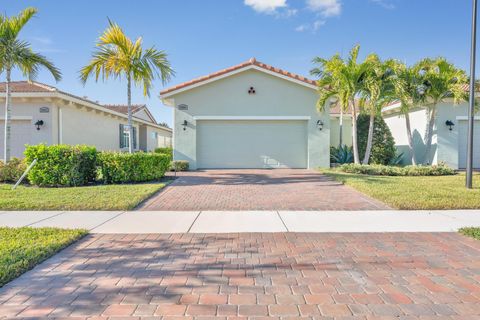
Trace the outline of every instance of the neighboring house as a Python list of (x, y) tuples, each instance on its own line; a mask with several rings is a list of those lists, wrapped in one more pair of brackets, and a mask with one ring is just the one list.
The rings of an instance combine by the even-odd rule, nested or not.
[[(253, 58), (248, 61), (212, 74), (192, 80), (164, 90), (160, 93), (164, 104), (174, 107), (174, 159), (179, 160), (189, 160), (191, 169), (202, 168), (305, 168), (330, 167), (329, 151), (331, 143), (331, 137), (332, 126), (338, 126), (337, 114), (332, 122), (328, 106), (322, 113), (316, 110), (318, 95), (315, 81), (259, 62)], [(344, 135), (349, 135), (346, 129)]]
[[(468, 103), (466, 102), (454, 106), (452, 101), (447, 103), (443, 103), (438, 106), (432, 142), (432, 148), (431, 153), (426, 160), (430, 164), (435, 164), (444, 163), (450, 167), (456, 169), (465, 169), (466, 165)], [(408, 142), (405, 123), (405, 117), (399, 113), (400, 103), (395, 103), (384, 108), (382, 112), (384, 118), (392, 133), (399, 151), (404, 153), (403, 164), (411, 164), (411, 157), (408, 146)], [(410, 111), (410, 118), (412, 134), (414, 142), (414, 151), (419, 163), (423, 163), (425, 148), (424, 139), (427, 121), (426, 108), (418, 108)], [(474, 168), (480, 168), (480, 115), (476, 115), (475, 119), (474, 142)]]
[[(79, 144), (94, 145), (100, 150), (128, 150), (128, 137), (123, 128), (127, 123), (127, 106), (115, 105), (104, 106), (92, 101), (61, 91), (54, 87), (36, 82), (19, 81), (11, 83), (12, 97), (12, 109), (11, 130), (12, 134), (11, 151), (13, 157), (22, 157), (25, 144)], [(158, 125), (145, 105), (137, 105), (134, 109), (133, 117), (134, 127), (134, 146), (136, 150), (150, 151), (157, 147), (170, 146), (172, 133), (171, 129)], [(0, 83), (0, 154), (3, 158), (5, 114), (5, 83)]]

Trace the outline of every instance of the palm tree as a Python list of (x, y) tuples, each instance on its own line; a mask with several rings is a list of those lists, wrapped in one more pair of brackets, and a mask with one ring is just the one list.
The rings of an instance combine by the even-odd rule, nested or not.
[(109, 26), (100, 37), (96, 45), (97, 47), (93, 54), (90, 63), (81, 69), (80, 74), (81, 81), (85, 84), (89, 77), (94, 75), (97, 82), (100, 76), (106, 81), (112, 75), (115, 79), (125, 77), (127, 82), (128, 119), (129, 141), (129, 152), (133, 153), (133, 147), (131, 95), (131, 87), (132, 83), (143, 86), (143, 92), (144, 96), (149, 96), (153, 80), (159, 77), (164, 85), (174, 73), (167, 58), (167, 54), (152, 47), (145, 50), (142, 47), (142, 38), (140, 37), (133, 41), (127, 37), (121, 28), (116, 23), (109, 21)]
[(396, 79), (396, 85), (394, 88), (395, 93), (394, 94), (400, 103), (400, 111), (405, 118), (406, 131), (409, 149), (411, 156), (411, 161), (413, 165), (417, 165), (418, 163), (414, 150), (413, 139), (411, 128), (410, 118), (409, 115), (412, 109), (420, 107), (425, 104), (427, 86), (423, 74), (420, 73), (418, 68), (414, 67), (407, 67), (403, 62), (394, 61), (392, 63), (392, 67), (395, 73)]
[(424, 164), (428, 164), (430, 161), (431, 146), (438, 104), (444, 102), (448, 99), (453, 99), (454, 104), (457, 104), (468, 99), (468, 92), (464, 89), (468, 83), (468, 77), (464, 71), (455, 67), (444, 58), (431, 59), (427, 58), (419, 62), (414, 68), (423, 76), (426, 87), (426, 93), (427, 102), (426, 106), (427, 112), (427, 123), (424, 137), (425, 149), (425, 153), (423, 159)]
[(370, 115), (366, 149), (364, 155), (363, 164), (368, 164), (370, 157), (373, 143), (374, 121), (376, 116), (381, 113), (382, 108), (389, 103), (395, 100), (395, 92), (394, 87), (398, 86), (394, 71), (395, 64), (393, 60), (382, 62), (377, 54), (370, 54), (365, 61), (365, 73), (361, 80), (362, 86), (360, 103), (365, 111)]
[(5, 128), (4, 139), (4, 163), (10, 161), (11, 135), (11, 126), (10, 122), (11, 116), (11, 90), (10, 86), (11, 80), (11, 73), (13, 69), (17, 68), (30, 80), (36, 77), (40, 68), (44, 67), (50, 72), (56, 81), (61, 80), (61, 72), (43, 55), (33, 52), (28, 42), (18, 39), (19, 33), (32, 17), (37, 13), (37, 9), (33, 8), (27, 8), (18, 14), (17, 16), (9, 17), (5, 15), (0, 15), (0, 73), (5, 72), (6, 76)]
[(350, 109), (352, 117), (352, 145), (354, 156), (354, 163), (360, 164), (357, 139), (357, 110), (360, 106), (357, 99), (361, 91), (363, 78), (367, 67), (366, 63), (358, 63), (358, 53), (360, 48), (358, 44), (350, 52), (348, 57), (345, 62), (338, 54), (329, 59), (325, 59), (318, 57), (314, 58), (312, 62), (319, 66), (311, 70), (311, 74), (319, 78), (317, 82), (318, 88), (319, 98), (317, 102), (317, 108), (321, 111), (323, 111), (327, 102), (336, 99), (345, 113)]

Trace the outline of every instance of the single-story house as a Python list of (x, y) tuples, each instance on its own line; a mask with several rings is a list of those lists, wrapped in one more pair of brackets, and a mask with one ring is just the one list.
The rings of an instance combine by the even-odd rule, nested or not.
[[(122, 105), (103, 105), (85, 98), (61, 91), (54, 87), (36, 82), (20, 81), (11, 83), (12, 111), (11, 134), (12, 138), (11, 157), (22, 157), (25, 144), (83, 144), (96, 146), (100, 150), (114, 150), (119, 151), (128, 150), (128, 136), (123, 127), (127, 124), (127, 107)], [(133, 110), (134, 136), (134, 146), (135, 150), (151, 151), (157, 147), (171, 146), (172, 129), (158, 124), (148, 109), (145, 105), (135, 105)], [(4, 147), (5, 105), (5, 83), (0, 83), (0, 154), (3, 158)]]
[[(338, 115), (331, 115), (329, 105), (320, 113), (316, 107), (318, 96), (316, 82), (308, 78), (262, 63), (253, 58), (243, 63), (166, 89), (160, 93), (163, 103), (174, 108), (173, 146), (175, 160), (189, 160), (191, 169), (204, 168), (313, 168), (330, 166), (330, 146), (335, 144), (337, 138), (331, 139), (331, 132), (338, 132)], [(344, 130), (344, 135), (349, 135), (348, 130)]]
[[(445, 102), (438, 106), (435, 122), (431, 153), (426, 160), (427, 163), (432, 164), (444, 163), (450, 167), (456, 169), (465, 169), (466, 165), (467, 141), (467, 129), (468, 103), (466, 102), (456, 105), (451, 102)], [(394, 103), (383, 109), (382, 113), (385, 120), (391, 131), (396, 143), (397, 149), (404, 154), (403, 160), (403, 164), (411, 164), (411, 155), (408, 146), (408, 142), (405, 122), (405, 118), (399, 111), (400, 107), (400, 103)], [(427, 118), (427, 112), (425, 108), (417, 108), (412, 110), (409, 114), (416, 158), (419, 163), (424, 162), (425, 147), (424, 138), (426, 130)], [(480, 113), (475, 117), (474, 144), (474, 159), (473, 168), (480, 168)]]

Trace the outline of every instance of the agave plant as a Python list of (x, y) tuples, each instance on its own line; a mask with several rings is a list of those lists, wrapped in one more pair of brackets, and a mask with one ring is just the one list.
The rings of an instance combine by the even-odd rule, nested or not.
[(353, 148), (346, 145), (342, 145), (344, 146), (339, 146), (338, 148), (334, 147), (331, 147), (330, 154), (330, 158), (332, 163), (343, 164), (349, 163), (353, 163)]

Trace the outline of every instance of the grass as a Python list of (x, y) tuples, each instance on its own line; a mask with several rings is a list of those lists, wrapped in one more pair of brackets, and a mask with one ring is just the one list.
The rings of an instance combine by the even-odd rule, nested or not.
[(84, 236), (87, 232), (84, 230), (69, 230), (50, 228), (30, 228), (26, 227), (20, 228), (6, 228), (0, 228), (0, 287), (22, 274), (53, 255), (70, 244)]
[(460, 174), (452, 176), (417, 176), (413, 177), (385, 176), (373, 176), (358, 174), (350, 174), (340, 172), (333, 170), (322, 170), (322, 172), (345, 184), (354, 188), (359, 191), (383, 202), (396, 209), (415, 210), (456, 209), (480, 209), (480, 174), (474, 174), (474, 189), (468, 191), (465, 187), (465, 174)]
[(463, 228), (459, 230), (460, 233), (466, 236), (467, 236), (480, 240), (480, 228), (478, 227), (466, 227), (468, 228)]
[(100, 185), (79, 187), (57, 188), (41, 188), (30, 186), (20, 186), (15, 190), (11, 190), (11, 185), (7, 184), (0, 184), (0, 209), (3, 210), (129, 210), (134, 208), (143, 201), (164, 187), (167, 184), (163, 182), (155, 182), (153, 183), (110, 185)]

